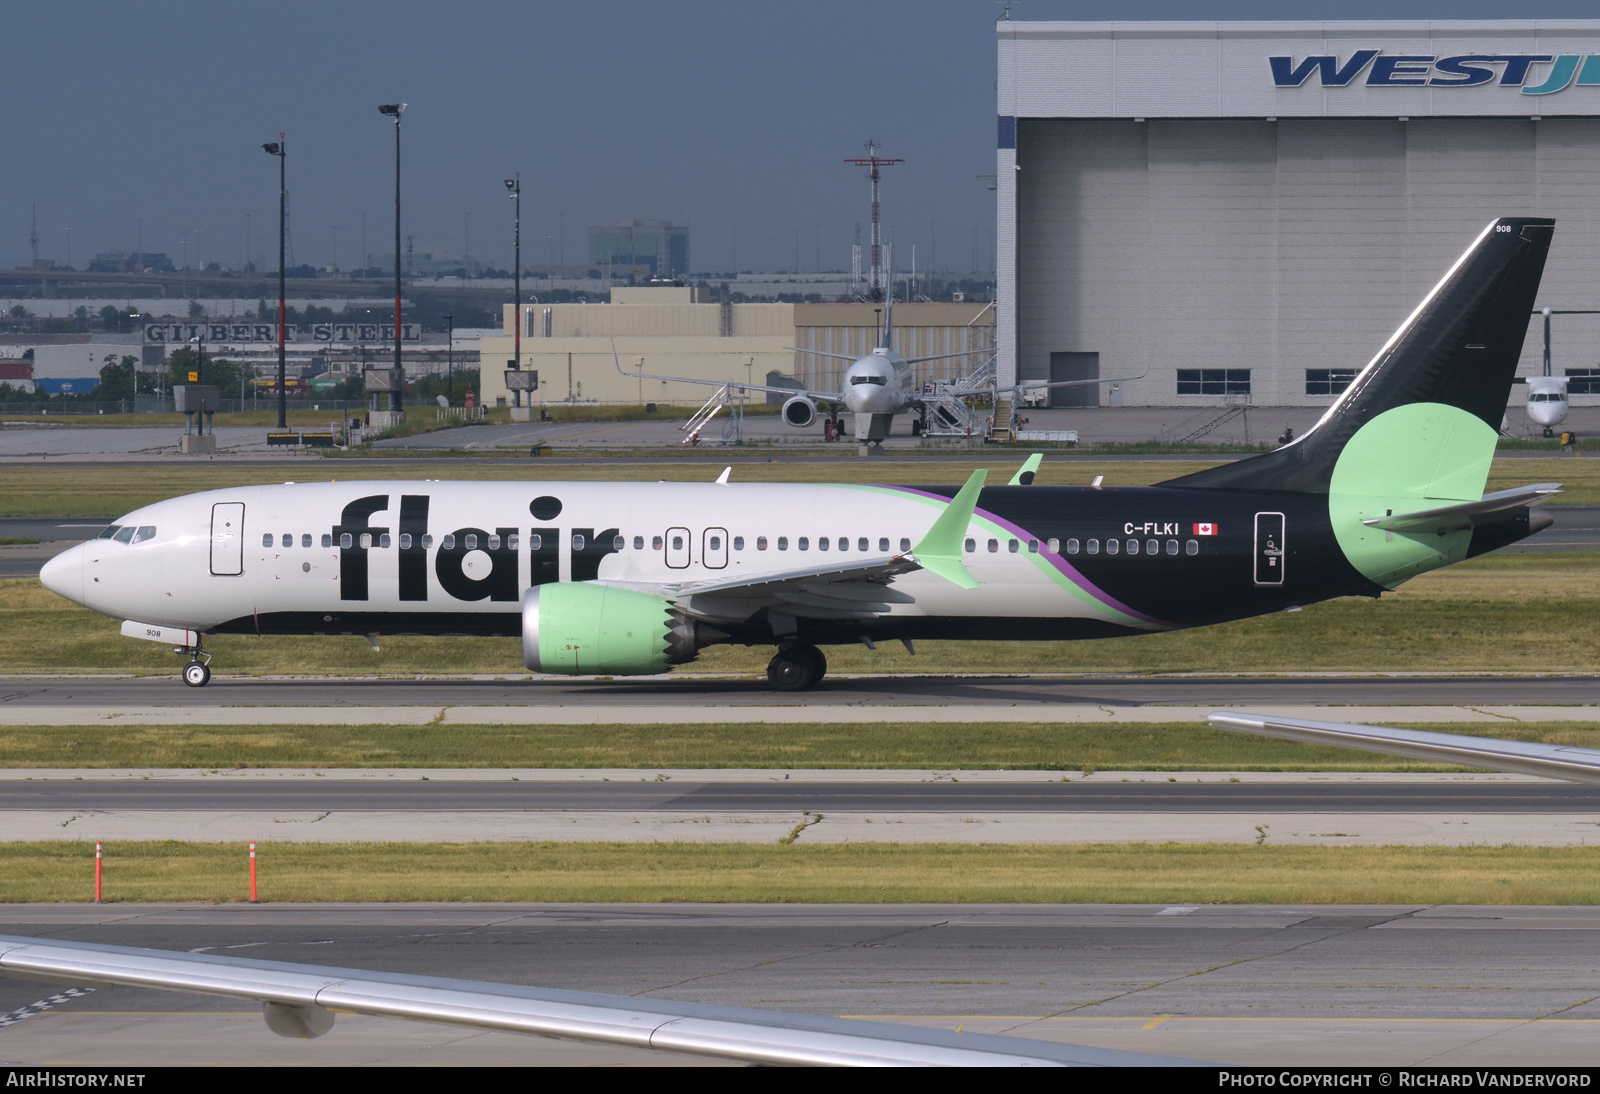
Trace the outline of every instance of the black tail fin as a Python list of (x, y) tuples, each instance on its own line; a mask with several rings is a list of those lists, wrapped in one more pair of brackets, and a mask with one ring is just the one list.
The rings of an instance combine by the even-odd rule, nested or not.
[(1501, 424), (1551, 240), (1554, 220), (1542, 218), (1500, 218), (1489, 225), (1311, 430), (1291, 444), (1268, 454), (1168, 481), (1165, 485), (1199, 488), (1269, 489), (1327, 493), (1338, 458), (1356, 432), (1383, 413), (1411, 404), (1444, 404), (1480, 419), (1496, 432)]

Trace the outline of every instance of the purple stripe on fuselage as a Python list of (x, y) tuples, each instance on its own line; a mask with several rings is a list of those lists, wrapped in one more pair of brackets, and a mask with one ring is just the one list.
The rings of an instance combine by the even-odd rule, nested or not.
[[(1072, 583), (1087, 593), (1115, 610), (1144, 621), (1165, 626), (1170, 625), (1165, 621), (1132, 608), (1106, 593), (1065, 560), (1061, 554), (1044, 551), (1042, 556)], [(1024, 541), (1042, 538), (988, 510), (979, 508), (975, 511)], [(942, 495), (910, 487), (886, 485), (879, 488), (918, 495), (948, 504), (951, 499)]]

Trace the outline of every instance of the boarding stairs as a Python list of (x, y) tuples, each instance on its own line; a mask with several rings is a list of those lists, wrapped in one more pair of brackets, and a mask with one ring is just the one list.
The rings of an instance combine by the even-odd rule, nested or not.
[(694, 446), (700, 442), (702, 430), (723, 410), (731, 407), (732, 413), (724, 422), (719, 443), (723, 445), (742, 445), (743, 403), (747, 393), (741, 385), (735, 395), (734, 385), (729, 383), (721, 386), (691, 418), (680, 428), (686, 435), (680, 446)]
[(1221, 403), (1205, 407), (1160, 434), (1160, 440), (1170, 443), (1183, 443), (1196, 441), (1208, 435), (1220, 427), (1236, 419), (1242, 419), (1245, 427), (1245, 441), (1249, 441), (1248, 412), (1251, 407), (1249, 396), (1241, 395), (1225, 396)]
[[(926, 385), (922, 398), (926, 411), (926, 427), (923, 436), (951, 438), (983, 438), (989, 431), (984, 415), (972, 407), (969, 401), (990, 396), (995, 388), (996, 360), (992, 358), (971, 373), (951, 380), (933, 380)], [(1008, 437), (1010, 429), (1009, 415), (1006, 419)]]

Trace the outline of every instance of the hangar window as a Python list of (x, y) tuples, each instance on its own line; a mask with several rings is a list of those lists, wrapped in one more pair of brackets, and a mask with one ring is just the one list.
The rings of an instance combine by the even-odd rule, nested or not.
[(900, 551), (905, 552), (911, 550), (911, 542), (909, 538), (902, 537), (900, 541)]
[(1305, 374), (1305, 395), (1338, 395), (1343, 393), (1357, 375), (1357, 369), (1306, 369)]
[(1569, 378), (1568, 395), (1579, 395), (1600, 394), (1600, 369), (1567, 369), (1564, 374)]
[(1214, 396), (1251, 394), (1251, 369), (1178, 369), (1176, 394), (1181, 395), (1203, 395)]
[(301, 539), (301, 548), (309, 548), (313, 546), (312, 536), (309, 534), (302, 534)]

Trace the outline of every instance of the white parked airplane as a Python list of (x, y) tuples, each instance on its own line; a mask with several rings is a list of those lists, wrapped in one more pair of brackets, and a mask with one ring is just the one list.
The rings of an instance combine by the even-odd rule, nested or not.
[[(993, 356), (992, 349), (970, 350), (907, 359), (894, 349), (893, 300), (887, 302), (878, 346), (862, 357), (800, 348), (795, 351), (851, 363), (844, 370), (840, 392), (624, 371), (618, 359), (615, 366), (622, 375), (746, 390), (788, 396), (780, 412), (786, 424), (796, 428), (810, 428), (818, 419), (819, 405), (827, 408), (827, 417), (842, 423), (841, 413), (851, 415), (851, 433), (860, 444), (878, 444), (889, 435), (896, 414), (925, 411), (927, 396), (917, 379), (915, 366), (930, 361)], [(963, 389), (962, 396), (993, 400), (997, 395), (1040, 391), (1051, 388), (1122, 382), (1143, 377), (1135, 376), (1053, 382), (1037, 381), (1005, 386), (981, 384)], [(921, 421), (913, 424), (914, 433), (923, 426)]]

